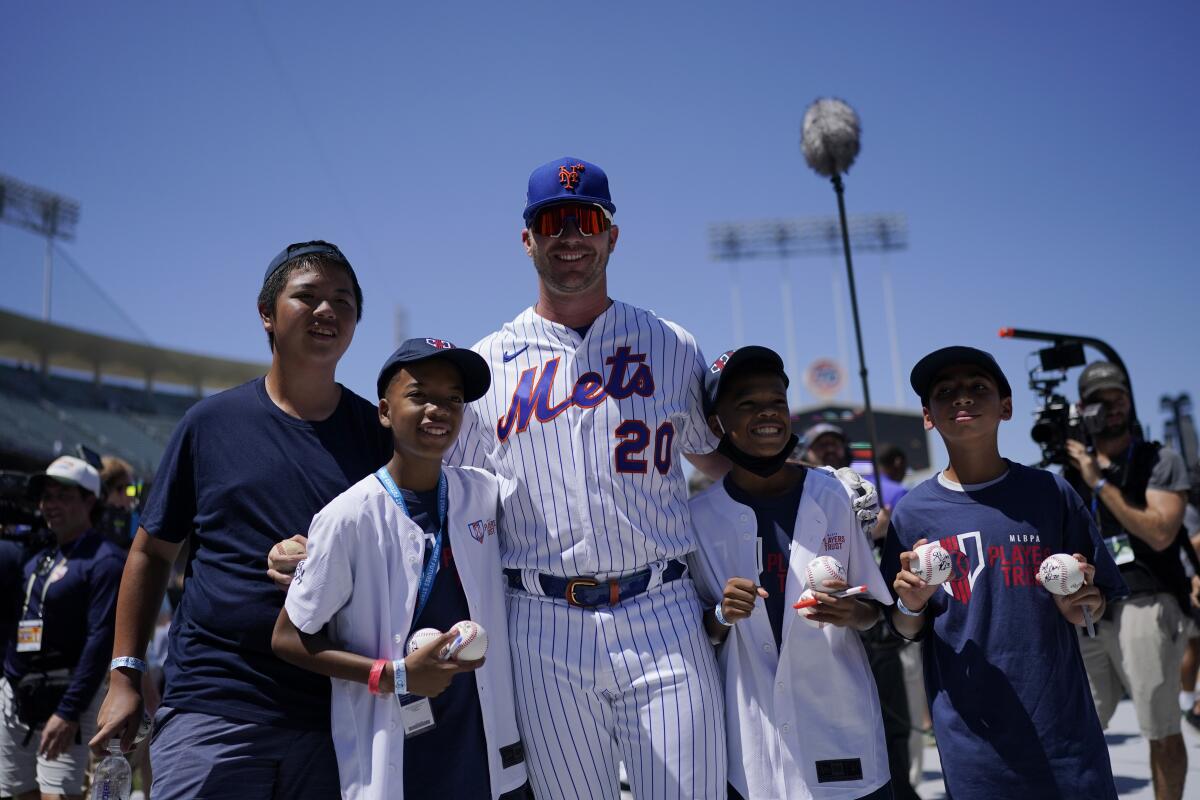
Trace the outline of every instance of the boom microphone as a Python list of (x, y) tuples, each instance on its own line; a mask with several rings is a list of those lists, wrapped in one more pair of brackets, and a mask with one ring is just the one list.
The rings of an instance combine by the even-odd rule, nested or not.
[(803, 117), (801, 147), (807, 163), (818, 174), (828, 177), (846, 173), (860, 151), (860, 123), (856, 112), (844, 101), (834, 98), (820, 98), (810, 105)]

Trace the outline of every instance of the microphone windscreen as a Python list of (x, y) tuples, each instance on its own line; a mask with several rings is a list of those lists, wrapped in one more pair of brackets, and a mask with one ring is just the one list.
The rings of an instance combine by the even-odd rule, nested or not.
[(802, 151), (809, 166), (819, 174), (829, 177), (847, 172), (859, 152), (860, 123), (856, 112), (844, 101), (834, 98), (822, 98), (813, 102), (805, 112), (802, 127)]

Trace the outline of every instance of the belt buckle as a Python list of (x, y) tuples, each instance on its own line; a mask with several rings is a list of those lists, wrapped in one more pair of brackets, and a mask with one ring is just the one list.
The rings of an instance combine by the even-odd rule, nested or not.
[(600, 582), (586, 578), (573, 578), (568, 580), (565, 593), (565, 597), (569, 605), (577, 607), (589, 607), (578, 601), (575, 596), (576, 590), (581, 586), (585, 588), (590, 588), (598, 586)]

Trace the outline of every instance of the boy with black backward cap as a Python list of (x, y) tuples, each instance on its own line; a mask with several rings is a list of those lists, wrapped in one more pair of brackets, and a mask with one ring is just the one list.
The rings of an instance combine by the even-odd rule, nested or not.
[(273, 357), (267, 375), (203, 399), (191, 407), (172, 434), (148, 496), (121, 580), (108, 693), (100, 712), (92, 748), (102, 748), (116, 736), (129, 751), (143, 715), (141, 691), (146, 654), (169, 576), (185, 541), (189, 544), (186, 582), (171, 628), (164, 691), (151, 744), (155, 800), (225, 797), (253, 800), (286, 797), (298, 800), (325, 800), (338, 796), (337, 765), (329, 729), (329, 680), (280, 661), (270, 650), (271, 633), (284, 597), (262, 573), (262, 555), (283, 532), (306, 530), (314, 514), (340, 492), (385, 462), (392, 449), (374, 405), (336, 382), (336, 366), (349, 347), (362, 312), (363, 292), (348, 258), (334, 245), (321, 240), (288, 245), (268, 264), (257, 299), (257, 310)]
[[(890, 524), (881, 567), (898, 598), (890, 620), (901, 635), (922, 640), (926, 686), (948, 794), (958, 800), (1011, 797), (1027, 800), (1117, 800), (1108, 752), (1088, 686), (1076, 632), (1087, 612), (1099, 619), (1107, 602), (1126, 594), (1124, 583), (1081, 499), (1060, 476), (1003, 459), (997, 447), (999, 422), (1012, 418), (1011, 387), (997, 363), (987, 352), (962, 346), (943, 348), (922, 358), (913, 369), (910, 384), (921, 399), (926, 430), (937, 429), (951, 461), (944, 471), (913, 489), (897, 505)], [(1067, 597), (1050, 594), (1036, 579), (1041, 561), (1058, 552), (1072, 554), (1081, 564), (1085, 583)], [(915, 548), (934, 540), (949, 552), (954, 566), (948, 581), (930, 586), (910, 570)]]
[[(798, 441), (792, 433), (786, 393), (788, 381), (781, 358), (770, 349), (752, 346), (725, 353), (710, 366), (705, 381), (705, 413), (714, 434), (722, 437), (718, 450), (732, 462), (731, 473), (689, 501), (697, 548), (689, 557), (689, 568), (705, 606), (705, 629), (719, 648), (716, 658), (724, 681), (730, 798), (792, 798), (799, 800), (890, 800), (893, 796), (878, 697), (864, 648), (856, 632), (877, 624), (881, 605), (892, 601), (843, 485), (832, 473), (786, 461)], [(846, 568), (846, 581), (831, 582), (803, 621), (791, 606), (806, 588), (806, 567), (817, 556), (832, 556)], [(847, 583), (868, 590), (860, 597), (834, 597)]]

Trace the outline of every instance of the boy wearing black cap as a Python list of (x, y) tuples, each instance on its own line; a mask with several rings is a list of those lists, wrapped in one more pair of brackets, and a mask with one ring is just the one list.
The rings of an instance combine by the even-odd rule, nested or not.
[[(465, 404), (480, 398), (491, 382), (486, 362), (476, 353), (433, 338), (407, 340), (385, 363), (378, 378), (379, 420), (392, 433), (394, 452), (388, 463), (338, 496), (314, 518), (308, 534), (306, 559), (296, 572), (273, 636), (273, 648), (285, 660), (333, 679), (332, 727), (344, 799), (393, 798), (525, 798), (526, 772), (516, 727), (497, 529), (498, 482), (492, 474), (473, 468), (443, 467), (442, 458), (459, 434)], [(439, 653), (456, 638), (449, 630), (463, 619), (480, 623), (488, 636), (487, 660), (439, 660)], [(428, 629), (440, 632), (423, 645), (412, 633)]]
[[(1107, 601), (1125, 593), (1124, 583), (1079, 497), (1060, 476), (1005, 460), (998, 452), (998, 425), (1012, 416), (1011, 388), (992, 356), (970, 347), (947, 347), (925, 356), (912, 370), (911, 385), (922, 401), (925, 428), (938, 430), (950, 458), (947, 468), (906, 495), (894, 509), (881, 567), (898, 597), (892, 621), (902, 635), (923, 639), (926, 685), (947, 791), (958, 800), (1006, 797), (1116, 799), (1108, 752), (1093, 705), (1074, 627), (1084, 623), (1084, 608), (1098, 619)], [(1042, 560), (1057, 553), (1073, 554), (1083, 565), (1085, 584), (1070, 596), (1051, 595), (1035, 579)], [(954, 567), (948, 580), (939, 586), (926, 584), (910, 571), (915, 548), (935, 540), (949, 553)]]
[[(746, 347), (725, 353), (711, 365), (705, 380), (706, 411), (713, 434), (721, 438), (718, 450), (732, 462), (731, 473), (689, 501), (697, 549), (688, 559), (705, 611), (705, 625), (712, 640), (719, 643), (718, 662), (724, 680), (730, 797), (757, 798), (811, 797), (817, 800), (890, 799), (889, 768), (878, 697), (864, 648), (855, 631), (870, 628), (879, 620), (879, 605), (865, 600), (868, 596), (890, 605), (891, 599), (841, 482), (832, 473), (786, 462), (798, 440), (792, 433), (786, 393), (788, 382), (780, 357), (765, 347)], [(800, 621), (791, 606), (806, 589), (805, 568), (818, 556), (831, 556), (846, 568), (848, 584), (867, 588), (860, 598), (818, 593), (819, 604)], [(833, 582), (830, 592), (846, 588), (846, 582)]]
[(335, 382), (335, 368), (351, 341), (362, 310), (362, 292), (350, 263), (336, 246), (320, 241), (291, 245), (270, 262), (258, 299), (259, 316), (273, 355), (267, 375), (204, 399), (190, 409), (172, 435), (149, 494), (121, 581), (109, 692), (91, 745), (103, 748), (111, 737), (121, 737), (128, 752), (142, 717), (140, 688), (146, 650), (170, 571), (185, 540), (190, 544), (185, 590), (172, 625), (165, 687), (151, 750), (156, 800), (222, 796), (254, 800), (278, 797), (327, 798), (338, 796), (336, 761), (329, 732), (329, 681), (281, 661), (272, 653), (269, 640), (284, 597), (263, 574), (262, 555), (284, 531), (306, 531), (313, 515), (334, 497), (385, 462), (392, 449), (373, 405)]

